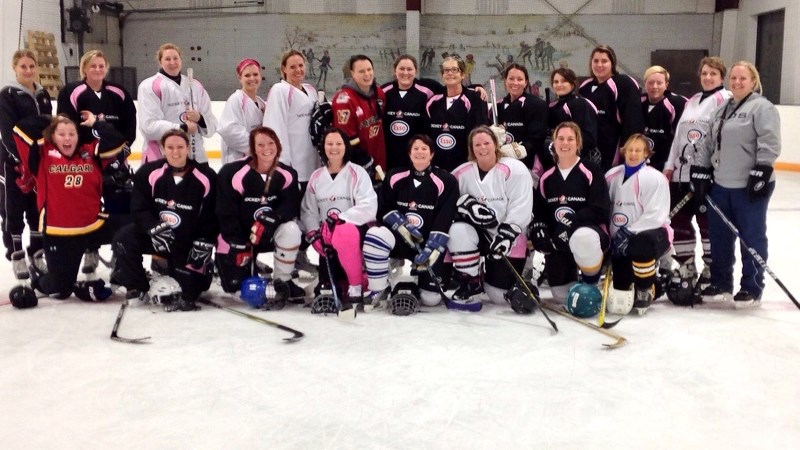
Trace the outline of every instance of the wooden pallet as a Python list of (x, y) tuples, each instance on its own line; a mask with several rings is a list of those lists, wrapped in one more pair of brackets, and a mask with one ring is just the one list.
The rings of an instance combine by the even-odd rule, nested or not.
[(39, 31), (29, 30), (27, 33), (27, 48), (33, 52), (37, 58), (38, 70), (38, 81), (48, 92), (52, 98), (56, 98), (59, 90), (63, 87), (55, 37), (53, 33), (47, 33)]

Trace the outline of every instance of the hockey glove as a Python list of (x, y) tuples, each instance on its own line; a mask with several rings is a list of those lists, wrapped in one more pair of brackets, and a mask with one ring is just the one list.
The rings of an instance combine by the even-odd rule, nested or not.
[(445, 252), (447, 243), (449, 239), (449, 235), (441, 232), (431, 232), (421, 252), (414, 259), (414, 263), (418, 265), (424, 265), (426, 264), (430, 266), (436, 262), (441, 253)]
[(554, 248), (558, 251), (570, 251), (569, 240), (574, 229), (574, 213), (568, 213), (557, 219), (558, 222), (554, 230), (552, 240)]
[(259, 245), (261, 242), (264, 236), (271, 240), (278, 224), (278, 218), (271, 208), (267, 208), (257, 212), (253, 223), (250, 230), (250, 241), (252, 245)]
[(691, 166), (690, 171), (690, 188), (693, 193), (693, 200), (697, 206), (697, 210), (701, 212), (706, 212), (705, 200), (711, 185), (713, 178), (713, 172), (711, 168), (709, 168), (698, 166)]
[(461, 220), (471, 224), (476, 227), (483, 228), (492, 228), (498, 225), (498, 223), (495, 212), (489, 207), (479, 202), (472, 196), (468, 194), (464, 194), (457, 200), (457, 212)]
[(627, 227), (623, 227), (618, 229), (613, 239), (612, 244), (612, 252), (613, 256), (620, 257), (624, 257), (628, 256), (628, 247), (630, 242), (630, 238), (634, 235)]
[(159, 254), (165, 255), (169, 254), (175, 239), (175, 236), (173, 231), (169, 224), (163, 222), (150, 229), (148, 232), (150, 236), (152, 245), (156, 253)]
[(186, 268), (199, 273), (206, 273), (206, 269), (210, 265), (214, 246), (213, 244), (199, 240), (195, 240), (191, 250), (187, 259), (187, 263)]
[(507, 133), (505, 127), (501, 125), (491, 125), (489, 127), (497, 139), (500, 147), (501, 147), (507, 144)]
[(310, 230), (305, 237), (306, 242), (310, 244), (318, 254), (324, 257), (325, 255), (324, 249), (321, 240), (321, 235), (320, 230)]
[(417, 227), (409, 223), (405, 216), (400, 213), (396, 210), (393, 210), (386, 214), (383, 218), (384, 223), (403, 238), (405, 242), (412, 246), (423, 241), (424, 237)]
[(17, 176), (15, 181), (21, 192), (26, 194), (32, 192), (35, 186), (35, 178), (29, 173), (23, 173), (22, 167), (18, 165), (13, 168), (17, 172)]
[(758, 164), (750, 170), (747, 188), (748, 197), (752, 200), (756, 200), (765, 196), (768, 192), (767, 186), (773, 173), (773, 167), (762, 164)]
[(235, 243), (231, 242), (229, 245), (229, 251), (227, 255), (228, 263), (236, 267), (246, 267), (250, 264), (252, 257), (252, 249), (248, 243)]
[(73, 292), (80, 300), (90, 302), (101, 302), (107, 300), (112, 294), (112, 290), (105, 285), (105, 281), (101, 279), (96, 279), (89, 281), (77, 281), (74, 285)]
[(511, 143), (502, 145), (499, 150), (503, 156), (508, 157), (515, 159), (521, 160), (527, 156), (527, 152), (526, 148), (522, 145), (516, 142)]
[(522, 232), (518, 225), (507, 223), (502, 223), (497, 227), (497, 232), (490, 246), (490, 250), (492, 253), (489, 258), (500, 259), (500, 255), (508, 255), (517, 237)]
[(548, 254), (554, 251), (555, 249), (548, 230), (547, 225), (543, 222), (534, 222), (532, 225), (530, 235), (535, 250), (536, 250), (544, 254)]

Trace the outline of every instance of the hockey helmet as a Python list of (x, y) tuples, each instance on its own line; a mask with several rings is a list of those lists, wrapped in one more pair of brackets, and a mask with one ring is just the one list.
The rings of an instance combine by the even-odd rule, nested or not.
[(14, 286), (9, 293), (9, 299), (11, 303), (15, 308), (22, 309), (32, 308), (38, 306), (38, 299), (34, 290), (26, 286)]
[(331, 295), (325, 294), (323, 293), (315, 298), (311, 306), (311, 314), (336, 314), (338, 311), (335, 298)]
[(252, 276), (242, 280), (240, 290), (240, 298), (250, 306), (253, 308), (260, 308), (264, 306), (266, 302), (266, 298), (267, 280), (258, 276)]
[(573, 285), (568, 291), (566, 300), (565, 309), (571, 314), (580, 318), (589, 318), (599, 313), (602, 302), (602, 295), (599, 290), (595, 285), (580, 282)]
[(667, 298), (674, 304), (680, 306), (692, 306), (702, 302), (702, 296), (695, 292), (692, 285), (692, 278), (673, 278), (668, 285), (666, 291)]
[(158, 275), (151, 280), (148, 296), (153, 304), (159, 304), (168, 305), (180, 301), (183, 294), (180, 286), (174, 278), (164, 275)]
[(400, 282), (395, 285), (392, 291), (392, 295), (389, 301), (390, 310), (393, 315), (404, 316), (410, 315), (417, 311), (419, 307), (419, 289), (416, 283), (412, 282)]
[[(527, 291), (520, 287), (519, 283), (515, 283), (511, 288), (504, 293), (504, 298), (510, 305), (513, 311), (519, 314), (524, 314), (526, 315), (534, 313), (537, 304), (530, 298)], [(540, 298), (538, 288), (526, 281), (526, 283), (531, 292), (536, 298), (537, 302)]]

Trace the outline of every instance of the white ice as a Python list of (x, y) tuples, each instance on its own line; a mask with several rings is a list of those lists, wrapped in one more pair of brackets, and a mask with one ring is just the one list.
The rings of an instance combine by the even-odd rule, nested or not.
[[(506, 307), (488, 306), (476, 314), (450, 312), (439, 306), (409, 317), (394, 317), (385, 312), (361, 313), (352, 324), (309, 314), (309, 310), (291, 306), (276, 312), (248, 311), (303, 331), (307, 336), (300, 343), (284, 344), (286, 333), (217, 309), (168, 314), (155, 307), (139, 306), (128, 309), (119, 333), (128, 337), (152, 336), (151, 344), (131, 345), (108, 339), (123, 295), (101, 304), (42, 299), (36, 309), (14, 310), (3, 296), (0, 308), (0, 447), (7, 449), (138, 448), (400, 449), (623, 448), (646, 449), (702, 448), (707, 449), (797, 448), (800, 436), (800, 311), (769, 277), (761, 309), (735, 312), (731, 305), (679, 308), (662, 299), (643, 317), (626, 317), (614, 330), (628, 339), (627, 345), (612, 352), (601, 347), (611, 339), (551, 313), (561, 332), (554, 335), (539, 311), (533, 316), (517, 316)], [(770, 266), (792, 293), (800, 294), (797, 263), (800, 240), (800, 174), (781, 172), (769, 214)], [(9, 262), (0, 261), (1, 289), (4, 294), (14, 285)], [(241, 310), (248, 307), (214, 287), (214, 299)]]

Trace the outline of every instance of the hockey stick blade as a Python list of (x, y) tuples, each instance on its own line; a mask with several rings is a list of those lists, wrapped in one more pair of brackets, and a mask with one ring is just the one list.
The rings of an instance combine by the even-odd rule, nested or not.
[(292, 337), (284, 338), (283, 340), (288, 343), (293, 343), (301, 340), (305, 335), (301, 332), (273, 321), (251, 314), (240, 311), (236, 309), (224, 306), (210, 300), (199, 298), (197, 301), (203, 304), (235, 314), (246, 318), (292, 334)]
[(625, 338), (615, 333), (601, 327), (600, 327), (593, 323), (574, 316), (565, 311), (552, 307), (546, 304), (542, 304), (542, 308), (547, 309), (567, 318), (599, 332), (616, 340), (613, 344), (608, 344), (604, 343), (603, 346), (607, 349), (615, 349), (623, 346), (628, 342)]
[(606, 329), (610, 329), (616, 326), (622, 320), (622, 316), (621, 318), (617, 320), (612, 322), (605, 321), (599, 326), (602, 328)]
[(128, 305), (128, 301), (126, 298), (121, 305), (110, 336), (111, 339), (119, 342), (128, 343), (138, 344), (142, 343), (149, 343), (150, 336), (139, 338), (125, 338), (118, 335), (118, 330), (125, 312)]

